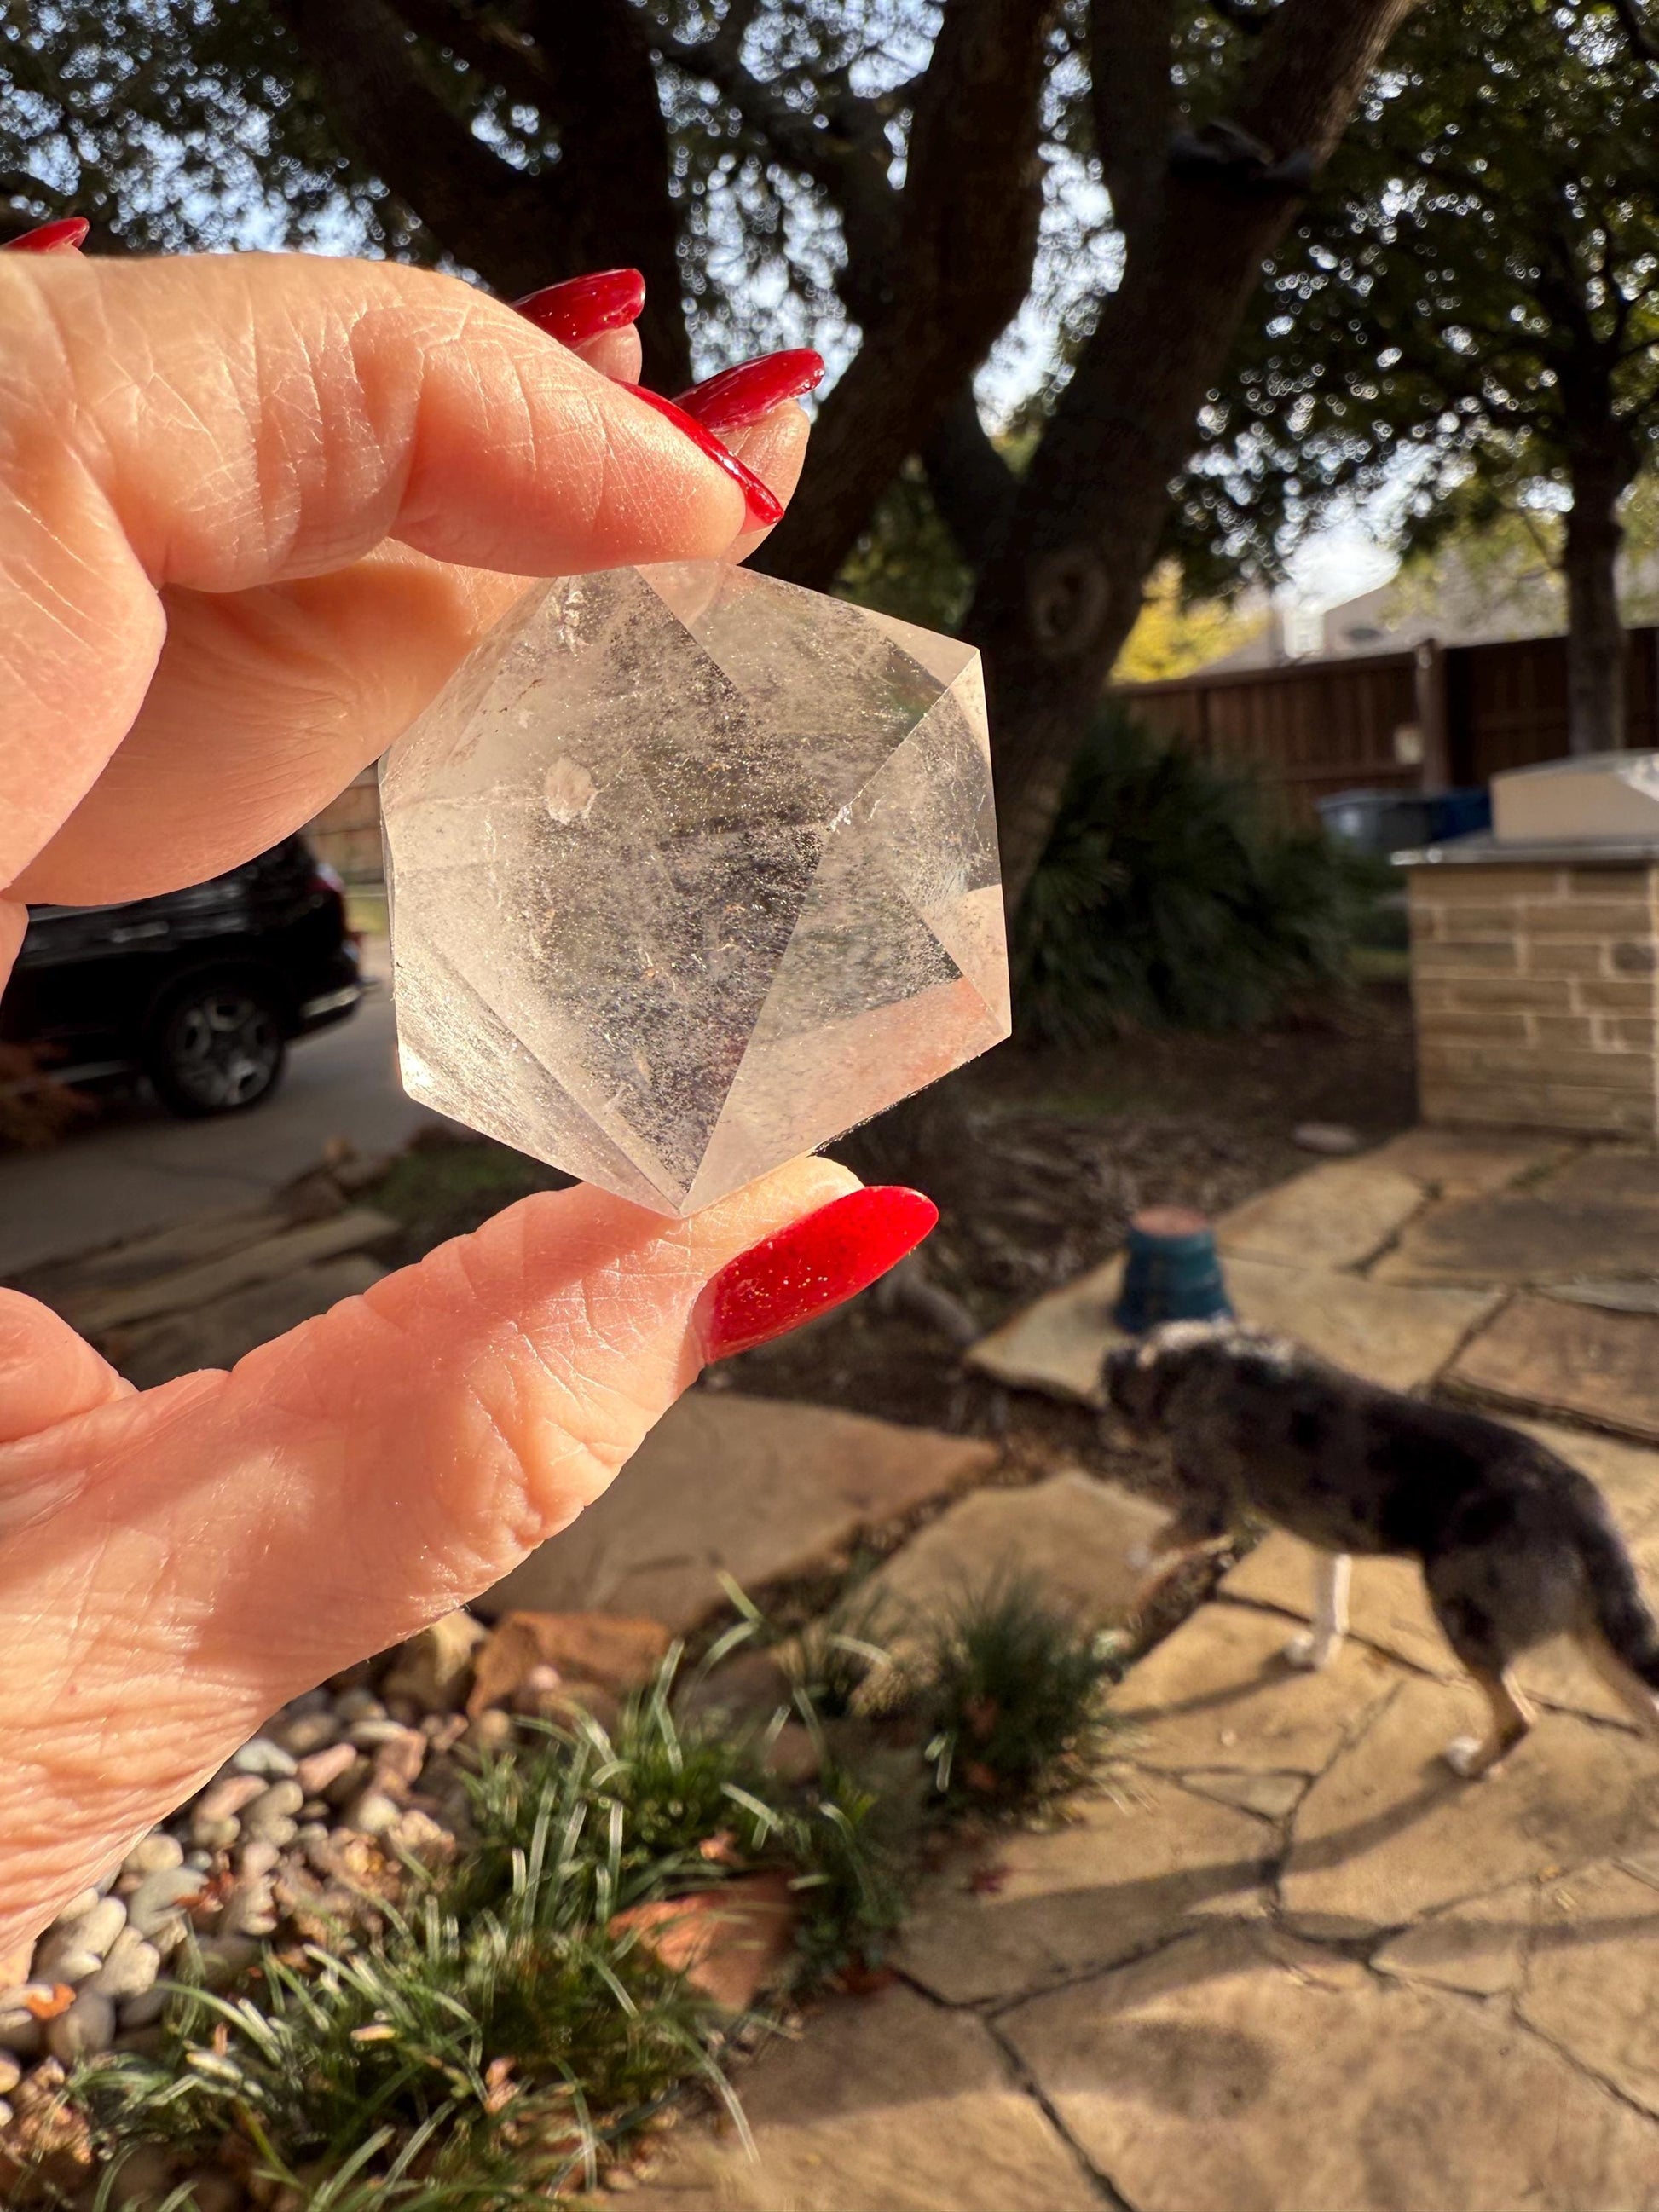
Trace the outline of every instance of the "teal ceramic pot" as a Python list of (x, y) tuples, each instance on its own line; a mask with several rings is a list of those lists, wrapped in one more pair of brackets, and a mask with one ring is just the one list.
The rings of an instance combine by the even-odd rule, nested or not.
[(1136, 1335), (1165, 1321), (1231, 1318), (1233, 1315), (1217, 1251), (1213, 1229), (1202, 1215), (1183, 1207), (1153, 1207), (1137, 1215), (1130, 1224), (1121, 1291), (1112, 1317), (1118, 1328)]

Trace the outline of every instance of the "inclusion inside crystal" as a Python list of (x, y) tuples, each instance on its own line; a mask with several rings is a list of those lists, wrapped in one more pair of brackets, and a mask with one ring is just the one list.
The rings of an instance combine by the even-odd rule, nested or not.
[(691, 1212), (922, 1087), (1009, 1033), (1007, 974), (982, 687), (973, 649), (890, 618), (718, 562), (695, 562), (566, 579), (532, 587), (381, 763), (401, 1072), (411, 1097), (571, 1173), (665, 1213)]

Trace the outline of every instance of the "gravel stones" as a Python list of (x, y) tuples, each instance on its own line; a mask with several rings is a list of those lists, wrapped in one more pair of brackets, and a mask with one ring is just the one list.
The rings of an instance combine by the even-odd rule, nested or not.
[(183, 1866), (161, 1869), (145, 1877), (127, 1901), (128, 1921), (141, 1935), (152, 1939), (182, 1923), (182, 1907), (199, 1897), (204, 1886), (200, 1870)]
[(160, 1970), (160, 1954), (156, 1947), (130, 1925), (118, 1936), (100, 1967), (87, 1984), (88, 1991), (118, 2003), (144, 1994), (154, 1985)]
[(184, 1863), (184, 1847), (177, 1838), (162, 1831), (155, 1831), (137, 1840), (122, 1863), (121, 1875), (141, 1881), (148, 1875), (179, 1867)]
[(116, 2029), (116, 2008), (110, 1999), (88, 1989), (82, 1990), (64, 2011), (46, 2024), (45, 2044), (50, 2055), (67, 2067), (100, 2055), (112, 2047)]
[(239, 1774), (259, 1776), (271, 1781), (293, 1777), (297, 1763), (292, 1754), (268, 1737), (256, 1736), (242, 1745), (228, 1763), (230, 1769)]

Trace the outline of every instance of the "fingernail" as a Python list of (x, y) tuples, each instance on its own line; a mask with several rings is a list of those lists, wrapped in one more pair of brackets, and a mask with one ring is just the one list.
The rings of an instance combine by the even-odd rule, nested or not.
[(4, 242), (3, 250), (45, 253), (79, 250), (91, 227), (87, 218), (70, 216), (40, 226)]
[(581, 276), (533, 292), (511, 303), (519, 313), (566, 346), (576, 346), (605, 331), (627, 326), (637, 319), (644, 304), (646, 283), (639, 270), (623, 268)]
[(703, 453), (720, 465), (744, 491), (752, 526), (769, 526), (781, 520), (784, 511), (782, 504), (759, 477), (726, 447), (708, 429), (669, 399), (635, 384), (623, 386), (684, 431)]
[(938, 1221), (938, 1209), (924, 1194), (895, 1186), (860, 1188), (806, 1216), (731, 1261), (705, 1288), (698, 1302), (696, 1317), (708, 1361), (726, 1358), (761, 1344), (851, 1297), (884, 1273), (923, 1240)]
[(775, 352), (741, 363), (708, 379), (679, 395), (676, 404), (707, 428), (722, 433), (751, 426), (784, 400), (799, 398), (814, 389), (824, 374), (824, 362), (816, 350), (799, 349)]

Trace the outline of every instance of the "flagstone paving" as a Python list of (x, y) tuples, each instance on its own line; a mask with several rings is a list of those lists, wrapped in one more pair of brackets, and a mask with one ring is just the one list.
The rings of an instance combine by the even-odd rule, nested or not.
[(722, 1575), (750, 1591), (834, 1564), (863, 1532), (904, 1518), (928, 1503), (985, 1479), (999, 1456), (996, 1446), (827, 1409), (723, 1392), (695, 1391), (680, 1399), (630, 1461), (626, 1475), (557, 1539), (542, 1547), (475, 1606), (487, 1617), (514, 1610), (568, 1612), (595, 1608), (657, 1619), (679, 1632), (729, 1601)]
[(1571, 1416), (1637, 1437), (1659, 1442), (1659, 1313), (1608, 1310), (1526, 1294), (1512, 1299), (1486, 1329), (1470, 1340), (1447, 1372), (1447, 1380), (1459, 1389), (1496, 1404)]
[[(1534, 1730), (1498, 1772), (1473, 1784), (1453, 1777), (1443, 1748), (1478, 1721), (1479, 1701), (1439, 1638), (1414, 1569), (1390, 1560), (1357, 1564), (1351, 1641), (1324, 1673), (1291, 1670), (1282, 1646), (1308, 1606), (1307, 1549), (1273, 1534), (1230, 1573), (1219, 1592), (1132, 1669), (1115, 1694), (1121, 1756), (1104, 1788), (1061, 1826), (989, 1837), (928, 1877), (902, 1940), (896, 1984), (810, 2015), (799, 2041), (765, 2050), (742, 2085), (758, 2156), (706, 2134), (681, 2143), (639, 2197), (663, 2211), (981, 2211), (1083, 2203), (1168, 2212), (1659, 2212), (1659, 1741), (1640, 1734), (1572, 1652), (1534, 1654), (1525, 1676), (1543, 1709)], [(1497, 1218), (1509, 1238), (1544, 1205), (1577, 1212), (1578, 1286), (1619, 1283), (1659, 1237), (1659, 1164), (1650, 1154), (1419, 1130), (1369, 1157), (1315, 1169), (1219, 1224), (1237, 1305), (1385, 1381), (1558, 1417), (1517, 1419), (1598, 1480), (1659, 1595), (1659, 1314), (1553, 1300), (1510, 1287), (1532, 1277), (1495, 1249), (1457, 1285), (1401, 1279), (1401, 1255), (1473, 1250)], [(979, 1492), (931, 1525), (883, 1570), (896, 1589), (996, 1566), (1045, 1492), (1066, 1507), (1030, 1557), (1073, 1607), (1091, 1584), (1109, 1612), (1127, 1566), (1098, 1559), (1098, 1541), (1129, 1546), (1133, 1517), (1073, 1472), (1028, 1492)], [(1088, 1400), (1111, 1332), (1115, 1264), (1041, 1302), (975, 1349), (975, 1364), (1008, 1382)], [(1062, 1540), (1068, 1515), (1097, 1533), (1086, 1570)]]

